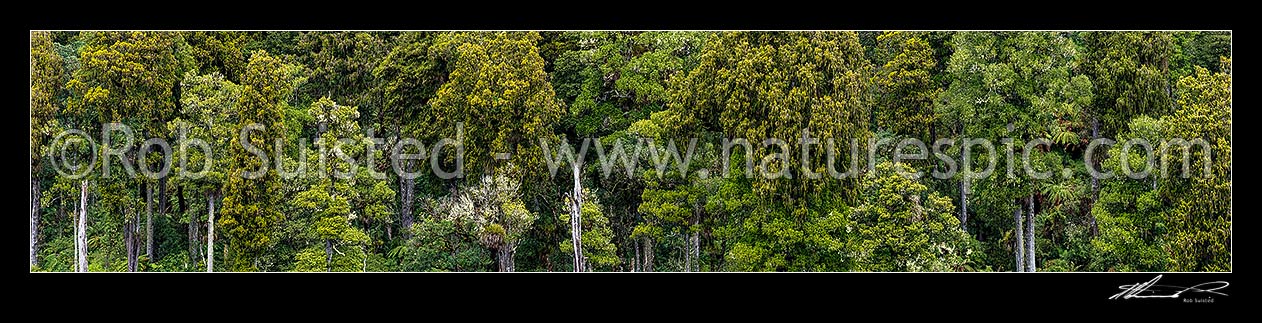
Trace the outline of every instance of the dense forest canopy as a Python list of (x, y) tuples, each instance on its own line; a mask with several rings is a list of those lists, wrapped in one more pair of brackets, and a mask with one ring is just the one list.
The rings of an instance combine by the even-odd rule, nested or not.
[(698, 31), (434, 32), (100, 32), (31, 32), (30, 269), (36, 271), (1231, 271), (1231, 34), (1227, 32), (702, 32)]

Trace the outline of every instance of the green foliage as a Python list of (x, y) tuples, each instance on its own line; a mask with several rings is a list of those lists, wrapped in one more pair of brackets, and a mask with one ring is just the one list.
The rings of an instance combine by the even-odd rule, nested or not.
[(1231, 44), (1232, 34), (1228, 31), (1187, 31), (1171, 33), (1175, 39), (1176, 50), (1171, 56), (1171, 83), (1176, 82), (1185, 77), (1194, 75), (1196, 66), (1204, 68), (1213, 73), (1224, 72), (1220, 67), (1220, 59), (1225, 58), (1231, 59)]
[(82, 36), (86, 43), (81, 50), (80, 63), (82, 67), (75, 71), (75, 77), (66, 85), (74, 94), (67, 107), (75, 114), (84, 115), (95, 114), (100, 122), (122, 122), (138, 130), (140, 134), (156, 134), (165, 126), (164, 115), (176, 110), (177, 98), (173, 91), (177, 88), (181, 75), (177, 52), (179, 35), (167, 32), (86, 32)]
[(332, 262), (326, 262), (326, 251), (323, 247), (317, 246), (313, 246), (299, 252), (295, 258), (293, 271), (306, 272), (318, 272), (322, 271), (341, 272), (358, 272), (367, 271), (367, 262), (365, 258), (367, 256), (361, 248), (351, 248), (344, 250), (338, 250), (332, 258)]
[(55, 129), (59, 128), (55, 118), (58, 113), (59, 107), (57, 100), (63, 84), (62, 75), (64, 67), (61, 56), (54, 52), (54, 45), (51, 40), (51, 34), (47, 32), (33, 32), (31, 43), (31, 72), (30, 107), (31, 119), (30, 142), (30, 154), (33, 164), (44, 155), (44, 143), (56, 133)]
[[(605, 207), (613, 234), (612, 240), (624, 259), (634, 256), (636, 238), (658, 238), (660, 234), (636, 235), (635, 230), (651, 230), (656, 216), (652, 213), (641, 215), (640, 207), (645, 184), (643, 170), (636, 168), (628, 169), (619, 161), (624, 159), (642, 166), (651, 160), (645, 150), (634, 148), (640, 139), (651, 135), (635, 129), (634, 123), (645, 123), (651, 114), (665, 109), (670, 79), (681, 76), (695, 66), (708, 34), (697, 32), (562, 32), (554, 34), (545, 34), (546, 45), (556, 49), (551, 66), (550, 77), (558, 98), (567, 103), (568, 113), (560, 119), (560, 132), (573, 135), (570, 145), (578, 146), (580, 138), (593, 138), (602, 144), (604, 159), (612, 163), (608, 169), (598, 161), (589, 163), (583, 174), (595, 174), (601, 179), (590, 184)], [(614, 156), (620, 153), (609, 148), (623, 144), (622, 158)], [(620, 262), (630, 267), (637, 264)]]
[[(1122, 144), (1109, 148), (1109, 158), (1102, 162), (1103, 170), (1110, 172), (1117, 177), (1104, 182), (1092, 211), (1098, 222), (1099, 233), (1091, 242), (1093, 257), (1089, 269), (1095, 271), (1167, 271), (1170, 259), (1163, 250), (1168, 229), (1167, 221), (1162, 213), (1165, 208), (1157, 191), (1152, 190), (1152, 179), (1132, 179), (1124, 175), (1124, 162), (1130, 170), (1137, 171), (1156, 166), (1156, 159), (1137, 148), (1123, 155)], [(1138, 117), (1129, 123), (1127, 132), (1116, 138), (1122, 143), (1131, 139), (1141, 139), (1157, 142), (1163, 137), (1164, 123), (1159, 120), (1146, 117)]]
[[(181, 87), (181, 116), (176, 118), (167, 125), (167, 135), (175, 139), (173, 149), (183, 149), (184, 161), (175, 161), (172, 169), (174, 173), (201, 174), (201, 178), (183, 177), (176, 177), (176, 182), (186, 180), (188, 185), (200, 191), (216, 191), (225, 181), (229, 175), (226, 171), (227, 160), (224, 155), (235, 143), (239, 103), (242, 97), (242, 86), (233, 83), (220, 74), (199, 75), (191, 72), (185, 74)], [(195, 143), (199, 141), (207, 144), (205, 151)]]
[(247, 32), (225, 31), (212, 32), (204, 31), (184, 32), (183, 37), (189, 46), (188, 53), (198, 65), (197, 70), (201, 75), (216, 73), (223, 75), (228, 80), (235, 82), (240, 82), (240, 78), (245, 70), (247, 62), (247, 53), (245, 49), (248, 39)]
[(269, 53), (269, 54), (287, 61), (294, 61), (303, 55), (303, 50), (299, 45), (299, 38), (303, 32), (293, 31), (269, 31), (265, 32), (246, 32), (245, 54), (247, 58), (254, 52), (261, 50)]
[(378, 91), (382, 94), (382, 104), (374, 122), (386, 129), (415, 136), (422, 141), (434, 138), (440, 128), (432, 125), (435, 120), (433, 111), (428, 104), (440, 85), (444, 83), (447, 76), (441, 65), (442, 61), (429, 51), (434, 35), (420, 32), (405, 32), (395, 39), (396, 44), (380, 61), (372, 71), (372, 77), (377, 80)]
[[(582, 256), (597, 271), (1011, 271), (1018, 234), (1013, 215), (1019, 207), (1031, 222), (1039, 271), (1231, 271), (1231, 32), (708, 32), (684, 31), (434, 32), (60, 31), (31, 33), (30, 154), (37, 264), (31, 271), (74, 271), (74, 231), (82, 181), (86, 181), (88, 271), (203, 271), (207, 229), (215, 229), (215, 271), (564, 271), (568, 269), (571, 173), (548, 174), (540, 141), (578, 146), (592, 140), (577, 178), (582, 187)], [(944, 180), (905, 177), (899, 172), (945, 170), (941, 160), (892, 162), (893, 144), (878, 149), (872, 163), (849, 164), (851, 141), (911, 139), (978, 138), (994, 142), (998, 159), (991, 176), (977, 176), (984, 165), (984, 150), (977, 146), (957, 177)], [(135, 138), (165, 138), (176, 152), (167, 181), (125, 177), (119, 160), (82, 142), (54, 148), (50, 141), (62, 130), (78, 128), (100, 142), (102, 123), (127, 124)], [(463, 152), (462, 175), (452, 179), (429, 174), (412, 181), (393, 174), (388, 152), (408, 136), (422, 141), (426, 158), (444, 137), (460, 142), (442, 148), (438, 168), (454, 172), (457, 152)], [(46, 158), (50, 149), (64, 147), (71, 164), (97, 159), (97, 168), (81, 179), (58, 175)], [(159, 165), (158, 153), (139, 151), (133, 140), (121, 163)], [(154, 206), (155, 257), (143, 253), (146, 206)], [(1095, 149), (1094, 160), (1084, 160), (1089, 140), (1112, 137), (1120, 144)], [(1127, 139), (1148, 139), (1155, 151), (1120, 149)], [(264, 160), (241, 144), (242, 129), (257, 122), (245, 140), (268, 156)], [(965, 157), (958, 141), (943, 152), (956, 162)], [(1151, 169), (1150, 178), (1127, 178), (1123, 169)], [(1095, 182), (1086, 173), (1089, 166), (1115, 175)], [(1007, 148), (1005, 137), (1021, 144), (1045, 138), (1048, 143)], [(748, 141), (724, 153), (722, 138)], [(1053, 177), (1037, 178), (1022, 168), (1026, 164)], [(218, 223), (203, 223), (213, 204)], [(369, 150), (368, 133), (384, 141)], [(99, 176), (102, 163), (109, 163), (111, 177)], [(108, 133), (115, 149), (124, 133)], [(821, 141), (810, 145), (798, 140), (806, 135)], [(1197, 140), (1185, 148), (1172, 139)], [(256, 179), (242, 177), (266, 166)], [(430, 169), (422, 159), (411, 170)]]
[(468, 233), (475, 237), (482, 246), (492, 251), (500, 253), (497, 257), (508, 257), (500, 260), (502, 266), (501, 271), (512, 271), (511, 265), (517, 246), (535, 221), (536, 214), (527, 209), (521, 199), (521, 185), (518, 181), (502, 174), (482, 176), (479, 181), (466, 184), (455, 194), (441, 202), (440, 212), (445, 213), (441, 217), (450, 221), (469, 224)]
[[(1071, 39), (1064, 33), (1044, 32), (958, 32), (952, 38), (953, 51), (946, 70), (952, 80), (939, 101), (936, 111), (949, 132), (938, 137), (956, 137), (958, 142), (946, 152), (958, 161), (963, 157), (960, 140), (971, 137), (989, 140), (997, 151), (992, 175), (981, 177), (988, 161), (983, 147), (972, 147), (968, 164), (960, 164), (955, 180), (963, 183), (970, 215), (965, 223), (971, 233), (989, 238), (981, 239), (988, 259), (1011, 257), (1021, 229), (1014, 227), (1013, 213), (1019, 208), (1028, 216), (1030, 197), (1036, 201), (1035, 226), (1045, 219), (1049, 204), (1041, 188), (1065, 184), (1058, 181), (1063, 175), (1054, 171), (1050, 179), (1041, 180), (1024, 170), (1025, 165), (1038, 172), (1073, 168), (1067, 157), (1088, 141), (1079, 133), (1084, 129), (1083, 111), (1093, 102), (1092, 80), (1077, 72), (1081, 54)], [(1003, 144), (1005, 137), (1022, 146), (1043, 138), (1047, 142), (1026, 147)], [(1036, 247), (1047, 238), (1035, 232)], [(996, 261), (996, 265), (1013, 265)], [(1013, 152), (1011, 157), (1006, 156), (1009, 149)], [(1071, 204), (1077, 201), (1060, 201)]]
[(1088, 32), (1083, 37), (1087, 51), (1083, 68), (1095, 84), (1095, 99), (1088, 112), (1094, 120), (1101, 120), (1099, 136), (1109, 138), (1120, 132), (1129, 120), (1142, 115), (1158, 117), (1169, 112), (1172, 104), (1168, 66), (1174, 43), (1170, 33), (1158, 32)]
[[(593, 269), (608, 270), (616, 266), (619, 262), (616, 246), (612, 242), (613, 232), (610, 227), (609, 220), (604, 213), (601, 206), (593, 193), (585, 189), (582, 194), (581, 222), (582, 226), (582, 253), (588, 263)], [(573, 254), (574, 250), (573, 239), (566, 239), (560, 243), (561, 252)], [(560, 215), (560, 220), (566, 223), (571, 222), (569, 207), (574, 203), (567, 198), (566, 207)]]
[(376, 82), (373, 72), (389, 50), (386, 33), (374, 32), (303, 32), (297, 38), (297, 50), (304, 52), (299, 61), (309, 69), (309, 79), (297, 91), (304, 96), (313, 100), (326, 96), (333, 100), (352, 106), (369, 107), (377, 107), (382, 103), (375, 87)]
[[(430, 48), (431, 54), (442, 58), (449, 69), (447, 82), (442, 85), (429, 103), (432, 107), (432, 127), (437, 127), (444, 138), (456, 138), (457, 123), (463, 123), (464, 164), (466, 176), (473, 177), (491, 173), (494, 153), (507, 153), (511, 156), (507, 164), (520, 166), (517, 170), (536, 179), (546, 175), (542, 167), (525, 167), (525, 165), (543, 165), (542, 152), (537, 145), (539, 141), (553, 138), (552, 126), (560, 116), (564, 104), (558, 101), (543, 69), (544, 63), (535, 46), (540, 36), (533, 32), (511, 32), (477, 33), (462, 32), (440, 34)], [(444, 153), (445, 159), (454, 159), (454, 153)], [(510, 128), (497, 125), (515, 124)]]
[(1171, 270), (1184, 271), (1231, 271), (1231, 155), (1231, 59), (1223, 59), (1222, 70), (1227, 72), (1211, 73), (1206, 69), (1197, 67), (1195, 75), (1178, 80), (1177, 102), (1181, 109), (1161, 120), (1166, 126), (1166, 138), (1201, 139), (1211, 148), (1207, 151), (1195, 145), (1189, 153), (1172, 148), (1161, 159), (1178, 166), (1179, 157), (1188, 155), (1190, 174), (1172, 168), (1171, 176), (1160, 182), (1158, 192), (1171, 204), (1166, 213), (1168, 223), (1172, 224), (1168, 250), (1175, 264)]
[(695, 65), (706, 35), (694, 32), (567, 32), (560, 37), (573, 40), (575, 49), (559, 53), (551, 74), (558, 98), (569, 104), (569, 118), (578, 136), (604, 136), (628, 127), (634, 121), (647, 118), (649, 113), (663, 110), (667, 96), (667, 83), (670, 78), (688, 70)]
[(892, 57), (877, 69), (873, 82), (876, 89), (873, 115), (877, 118), (876, 125), (880, 128), (907, 135), (911, 135), (929, 144), (935, 139), (930, 137), (930, 128), (935, 125), (934, 102), (940, 91), (930, 78), (931, 71), (937, 66), (931, 46), (916, 34), (904, 32), (885, 32), (876, 37), (881, 51), (891, 53)]
[(387, 256), (398, 264), (396, 270), (409, 271), (488, 271), (494, 267), (494, 259), (489, 251), (478, 244), (478, 239), (472, 235), (473, 225), (471, 219), (439, 216), (441, 214), (432, 214), (423, 217), (411, 228), (413, 237), (404, 244), (392, 249)]
[(945, 104), (937, 112), (952, 123), (964, 123), (964, 136), (998, 139), (1007, 137), (1024, 139), (1047, 138), (1058, 144), (1075, 144), (1080, 141), (1075, 132), (1083, 126), (1079, 113), (1091, 103), (1093, 97), (1090, 79), (1084, 75), (1075, 75), (1077, 51), (1071, 41), (1062, 35), (1046, 32), (995, 33), (988, 32), (956, 33), (954, 44), (956, 50), (950, 59), (948, 71), (955, 77), (946, 94)]
[(51, 239), (41, 246), (39, 258), (41, 260), (37, 268), (32, 268), (31, 271), (66, 272), (74, 271), (75, 267), (75, 248), (73, 239), (73, 235)]
[[(845, 142), (852, 137), (862, 142), (867, 139), (868, 119), (867, 85), (871, 71), (855, 33), (789, 32), (782, 33), (724, 32), (711, 37), (702, 51), (697, 67), (672, 83), (669, 104), (670, 113), (662, 116), (665, 136), (687, 137), (711, 133), (732, 138), (743, 138), (754, 144), (747, 156), (778, 156), (754, 163), (754, 174), (767, 174), (749, 182), (757, 201), (744, 214), (734, 214), (725, 233), (737, 254), (730, 254), (725, 258), (737, 260), (736, 270), (834, 270), (842, 267), (837, 252), (829, 252), (830, 247), (812, 240), (832, 240), (836, 228), (823, 219), (840, 202), (853, 200), (853, 178), (838, 180), (828, 176), (823, 146), (817, 146), (806, 158), (801, 160), (799, 139), (807, 129), (813, 138), (839, 138), (838, 151), (848, 151)], [(767, 137), (789, 141), (784, 145), (758, 145)], [(826, 177), (805, 181), (805, 171), (798, 173), (803, 168)]]
[[(245, 141), (231, 146), (228, 169), (230, 173), (224, 188), (222, 217), (217, 218), (219, 227), (223, 227), (223, 234), (227, 239), (229, 258), (229, 269), (237, 271), (251, 271), (267, 269), (259, 263), (260, 256), (273, 244), (275, 227), (284, 217), (278, 207), (281, 203), (281, 181), (275, 167), (269, 167), (267, 161), (245, 150)], [(295, 68), (261, 51), (256, 51), (251, 57), (245, 73), (242, 78), (242, 93), (238, 108), (238, 121), (232, 132), (240, 135), (245, 127), (255, 124), (263, 126), (247, 138), (249, 144), (255, 147), (272, 147), (275, 140), (283, 138), (285, 129), (284, 112), (287, 107), (287, 101), (294, 87), (300, 80), (295, 74)], [(255, 172), (261, 169), (267, 169), (258, 178), (246, 179), (246, 172)]]
[[(1120, 144), (1109, 150), (1109, 159), (1103, 164), (1116, 175), (1107, 183), (1094, 209), (1099, 219), (1100, 236), (1092, 242), (1096, 257), (1092, 270), (1143, 271), (1230, 271), (1231, 209), (1230, 205), (1231, 129), (1231, 76), (1227, 73), (1211, 73), (1206, 68), (1196, 67), (1196, 74), (1179, 80), (1177, 98), (1180, 109), (1159, 119), (1140, 117), (1130, 121), (1128, 135), (1117, 140), (1122, 141), (1133, 138), (1147, 140), (1154, 151), (1149, 153), (1137, 145), (1127, 154), (1123, 154)], [(1123, 165), (1136, 173), (1149, 170), (1151, 177), (1140, 179), (1126, 178)], [(1174, 139), (1189, 141), (1200, 140), (1202, 144), (1189, 143), (1186, 150)], [(1224, 60), (1224, 70), (1230, 71), (1230, 60)]]
[[(345, 159), (364, 161), (368, 159), (365, 140), (357, 123), (360, 114), (357, 107), (341, 105), (325, 96), (308, 107), (308, 114), (322, 131), (317, 142), (318, 151), (306, 160), (310, 172), (293, 177), (288, 186), (307, 187), (288, 200), (291, 213), (290, 220), (302, 222), (306, 231), (298, 242), (316, 245), (298, 252), (298, 270), (322, 269), (329, 271), (366, 271), (371, 240), (365, 230), (372, 222), (389, 222), (387, 206), (395, 192), (386, 185), (386, 180), (373, 178), (363, 166)], [(324, 267), (313, 267), (312, 248), (319, 249), (324, 257)], [(353, 227), (356, 222), (363, 224), (365, 228)]]
[[(105, 165), (101, 165), (101, 172), (91, 171), (88, 180), (95, 182), (101, 207), (112, 220), (104, 222), (125, 233), (118, 237), (120, 243), (108, 246), (124, 248), (128, 270), (138, 270), (138, 254), (141, 247), (139, 224), (146, 200), (140, 185), (155, 183), (146, 177), (132, 177), (124, 170), (140, 163), (154, 164), (156, 154), (147, 156), (137, 149), (136, 138), (161, 138), (166, 132), (167, 123), (178, 109), (178, 85), (187, 61), (182, 49), (188, 47), (178, 33), (166, 32), (84, 32), (79, 35), (84, 44), (79, 50), (78, 64), (65, 87), (69, 91), (61, 124), (90, 133), (101, 133), (107, 123), (120, 123), (131, 129), (132, 146), (124, 147), (123, 160), (114, 159), (110, 177), (102, 176)], [(97, 149), (97, 160), (108, 162), (108, 151), (126, 143), (128, 134), (122, 131), (111, 131), (111, 146), (106, 149)], [(134, 165), (130, 167), (118, 167), (127, 164)]]
[(861, 188), (863, 199), (859, 205), (849, 211), (845, 220), (846, 231), (854, 233), (852, 249), (856, 270), (866, 271), (959, 271), (969, 255), (967, 234), (960, 229), (959, 222), (952, 212), (953, 208), (950, 199), (929, 190), (924, 184), (909, 178), (898, 171), (915, 172), (909, 166), (885, 162), (877, 165), (874, 171), (865, 175)]

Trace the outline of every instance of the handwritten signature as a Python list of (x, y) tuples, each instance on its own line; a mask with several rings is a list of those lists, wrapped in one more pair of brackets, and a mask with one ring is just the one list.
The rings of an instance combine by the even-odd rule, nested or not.
[(1221, 281), (1207, 282), (1188, 287), (1168, 285), (1160, 285), (1156, 283), (1163, 277), (1159, 275), (1147, 282), (1142, 283), (1123, 285), (1117, 287), (1123, 291), (1113, 295), (1108, 299), (1155, 298), (1167, 298), (1176, 299), (1186, 292), (1219, 294), (1217, 295), (1227, 296), (1227, 294), (1217, 291), (1228, 286), (1229, 282)]

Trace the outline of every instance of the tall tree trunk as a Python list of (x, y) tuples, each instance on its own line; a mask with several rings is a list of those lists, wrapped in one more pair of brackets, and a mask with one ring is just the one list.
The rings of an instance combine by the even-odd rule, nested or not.
[(961, 208), (959, 217), (961, 228), (963, 231), (967, 232), (967, 225), (968, 215), (967, 211), (968, 207), (967, 190), (967, 179), (961, 179), (960, 182)]
[(166, 177), (164, 177), (159, 179), (158, 184), (157, 193), (158, 213), (160, 219), (163, 215), (167, 215), (170, 210), (170, 205), (168, 205), (168, 182)]
[[(403, 229), (402, 233), (404, 241), (411, 238), (411, 227), (414, 220), (412, 211), (414, 196), (414, 189), (415, 183), (414, 179), (407, 179), (400, 177), (401, 193), (401, 204), (400, 208), (401, 222)], [(413, 162), (411, 159), (406, 162), (406, 168), (411, 169)]]
[(128, 215), (128, 220), (124, 226), (124, 234), (125, 246), (127, 253), (127, 270), (130, 272), (135, 272), (137, 268), (136, 264), (137, 252), (135, 234), (135, 230), (136, 222), (131, 215)]
[(642, 271), (641, 266), (641, 261), (642, 257), (641, 252), (641, 247), (639, 243), (632, 241), (632, 243), (635, 255), (634, 256), (632, 266), (632, 272), (638, 272)]
[(154, 254), (153, 231), (153, 218), (154, 188), (152, 184), (146, 184), (146, 255), (150, 263), (155, 262)]
[(72, 266), (72, 272), (80, 272), (79, 259), (80, 252), (79, 237), (79, 212), (78, 210), (79, 204), (75, 204), (73, 209), (73, 213), (70, 217), (72, 221), (72, 227), (74, 231), (73, 241), (74, 245), (74, 262)]
[(78, 214), (78, 220), (76, 224), (76, 228), (77, 266), (76, 270), (80, 272), (88, 272), (86, 239), (86, 200), (87, 196), (86, 191), (88, 187), (86, 180), (81, 180), (81, 193)]
[(690, 258), (691, 260), (690, 264), (688, 271), (699, 272), (700, 263), (699, 254), (700, 245), (699, 244), (699, 231), (693, 231), (690, 235), (690, 250), (691, 254)]
[(1026, 250), (1025, 254), (1026, 258), (1026, 263), (1025, 267), (1027, 272), (1033, 272), (1036, 270), (1035, 257), (1035, 247), (1036, 243), (1034, 234), (1035, 218), (1035, 204), (1034, 195), (1032, 194), (1027, 198), (1029, 210), (1026, 220), (1025, 232), (1026, 242)]
[(642, 270), (646, 272), (654, 272), (654, 259), (653, 244), (652, 240), (648, 237), (643, 237), (642, 239), (644, 254), (644, 258), (642, 266)]
[(581, 239), (582, 235), (581, 217), (582, 197), (582, 190), (580, 180), (580, 169), (577, 163), (573, 163), (573, 185), (571, 215), (571, 235), (572, 245), (574, 252), (574, 271), (579, 272), (584, 271), (585, 267), (585, 259), (584, 259)]
[[(158, 185), (156, 189), (157, 207), (157, 215), (160, 222), (168, 218), (166, 217), (170, 211), (170, 207), (167, 194), (168, 186), (167, 187), (168, 182), (166, 177), (163, 177), (158, 180)], [(161, 257), (164, 255), (158, 254), (162, 251), (156, 244), (161, 243), (161, 241), (154, 242), (155, 246), (154, 257)], [(159, 234), (154, 238), (159, 240), (162, 238)]]
[(515, 247), (505, 245), (496, 249), (496, 254), (498, 269), (501, 272), (511, 272), (515, 271), (514, 252)]
[(38, 180), (33, 173), (31, 177), (30, 196), (30, 249), (30, 266), (34, 267), (38, 265), (37, 248), (39, 232), (39, 185)]
[(1018, 208), (1014, 211), (1015, 231), (1014, 229), (1015, 245), (1014, 249), (1015, 253), (1016, 272), (1025, 272), (1025, 263), (1024, 250), (1025, 252), (1024, 240), (1022, 214), (1022, 205), (1018, 203)]
[[(131, 205), (127, 205), (122, 213), (126, 219), (124, 228), (127, 252), (127, 265), (129, 273), (137, 271), (138, 267), (139, 244), (140, 242), (137, 236), (140, 217), (140, 210), (136, 209)], [(129, 148), (126, 154), (127, 159), (135, 164), (137, 163), (138, 148)], [(142, 181), (137, 187), (136, 196), (138, 197), (144, 194), (145, 190), (145, 186)]]
[(682, 271), (687, 272), (691, 271), (692, 265), (692, 258), (691, 243), (690, 239), (691, 235), (690, 233), (684, 235), (684, 241), (683, 245), (684, 251), (684, 267)]
[[(194, 266), (201, 260), (200, 253), (200, 237), (199, 222), (196, 215), (189, 214), (188, 233), (188, 253), (190, 261)], [(188, 207), (184, 193), (184, 189), (183, 185), (179, 185), (176, 192), (178, 201), (177, 206), (179, 210), (179, 214), (184, 214), (188, 213)]]
[(209, 203), (208, 214), (208, 220), (207, 251), (207, 272), (213, 272), (214, 256), (214, 242), (215, 234), (214, 230), (215, 224), (214, 208), (215, 208), (214, 194), (207, 194)]

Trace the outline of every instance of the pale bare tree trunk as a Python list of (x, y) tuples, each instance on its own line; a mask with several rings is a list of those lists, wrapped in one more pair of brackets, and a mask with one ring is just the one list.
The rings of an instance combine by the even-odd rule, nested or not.
[(573, 175), (574, 181), (572, 195), (573, 205), (571, 208), (571, 237), (574, 253), (574, 271), (579, 272), (584, 271), (585, 267), (581, 238), (582, 234), (581, 220), (582, 194), (582, 190), (580, 180), (580, 169), (577, 163), (573, 164)]
[(961, 204), (961, 208), (959, 217), (961, 228), (963, 231), (967, 232), (967, 224), (968, 216), (967, 212), (968, 206), (967, 192), (967, 188), (966, 179), (961, 179), (960, 184)]
[(684, 267), (682, 271), (686, 272), (691, 271), (692, 263), (692, 259), (691, 242), (690, 240), (691, 234), (685, 234), (683, 246), (684, 250)]
[(1024, 240), (1022, 214), (1022, 208), (1020, 204), (1018, 204), (1018, 208), (1014, 211), (1015, 231), (1014, 229), (1015, 245), (1014, 249), (1015, 253), (1016, 272), (1025, 272), (1025, 262), (1024, 251), (1025, 251)]
[(78, 220), (76, 224), (76, 250), (77, 266), (76, 270), (80, 272), (88, 272), (86, 237), (86, 191), (88, 187), (86, 179), (81, 182), (81, 193), (78, 214)]
[(72, 266), (73, 272), (80, 272), (79, 259), (80, 252), (79, 237), (79, 205), (75, 204), (72, 216), (71, 214), (72, 225), (74, 232), (74, 236), (73, 240), (74, 244), (74, 262)]
[(689, 271), (695, 272), (699, 272), (700, 263), (699, 252), (699, 231), (693, 231), (690, 236), (690, 244), (691, 260), (690, 264)]
[[(156, 211), (159, 219), (160, 220), (170, 212), (170, 207), (168, 204), (167, 187), (167, 178), (164, 177), (159, 179), (157, 188), (156, 189), (157, 207)], [(160, 254), (156, 254), (162, 250), (155, 246), (155, 256), (161, 256)], [(159, 240), (162, 236), (157, 236)], [(162, 242), (158, 241), (154, 244)]]
[(1025, 254), (1026, 258), (1026, 271), (1033, 272), (1036, 270), (1035, 257), (1035, 239), (1034, 235), (1035, 217), (1035, 204), (1033, 193), (1028, 198), (1029, 212), (1027, 216), (1025, 229), (1026, 243), (1026, 250)]
[(39, 184), (33, 173), (31, 177), (30, 206), (30, 250), (30, 266), (34, 267), (38, 265), (37, 248), (39, 232)]
[(154, 189), (152, 184), (146, 184), (146, 255), (150, 263), (155, 262), (154, 253), (153, 230), (153, 205), (154, 201), (153, 197)]
[[(128, 222), (124, 224), (124, 236), (127, 260), (127, 270), (130, 272), (134, 272), (136, 268), (134, 260), (136, 251), (135, 246), (133, 230), (134, 222), (128, 219)], [(132, 217), (128, 215), (129, 218)]]
[(213, 272), (214, 256), (214, 241), (215, 235), (214, 231), (215, 223), (214, 209), (215, 207), (214, 194), (208, 194), (209, 207), (208, 210), (208, 225), (207, 248), (207, 272)]

